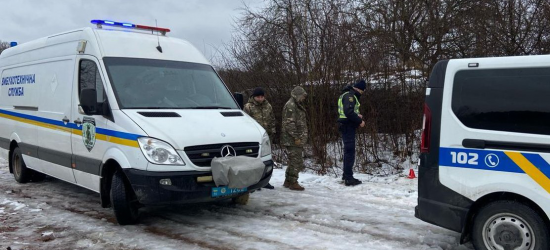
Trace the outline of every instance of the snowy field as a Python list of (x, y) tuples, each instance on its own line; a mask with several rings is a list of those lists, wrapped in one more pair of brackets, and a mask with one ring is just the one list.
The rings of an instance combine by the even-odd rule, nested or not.
[(284, 170), (276, 169), (271, 182), (276, 190), (262, 190), (252, 194), (248, 206), (235, 206), (228, 203), (204, 204), (174, 207), (148, 208), (141, 210), (141, 224), (133, 226), (118, 226), (110, 209), (101, 208), (98, 194), (76, 186), (51, 178), (40, 183), (18, 184), (9, 172), (5, 162), (0, 159), (0, 249), (113, 249), (275, 249), (454, 249), (461, 250), (472, 249), (471, 244), (458, 245), (460, 234), (422, 222), (413, 216), (417, 197), (417, 180), (411, 180), (401, 177), (381, 178), (364, 175), (355, 175), (367, 183), (354, 187), (345, 187), (338, 178), (302, 173), (300, 181), (306, 190), (302, 192), (291, 191), (280, 186), (284, 180)]

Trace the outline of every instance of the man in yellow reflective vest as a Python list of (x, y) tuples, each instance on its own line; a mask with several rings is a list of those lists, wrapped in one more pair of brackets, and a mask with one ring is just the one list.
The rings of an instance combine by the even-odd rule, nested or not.
[(359, 127), (364, 127), (365, 125), (359, 110), (360, 106), (359, 99), (361, 95), (366, 88), (366, 82), (363, 80), (359, 80), (352, 86), (347, 86), (343, 91), (338, 101), (338, 110), (339, 116), (338, 121), (340, 134), (341, 132), (344, 146), (344, 154), (343, 178), (345, 186), (353, 186), (361, 184), (361, 181), (353, 177), (353, 166), (355, 162), (355, 139), (356, 129)]

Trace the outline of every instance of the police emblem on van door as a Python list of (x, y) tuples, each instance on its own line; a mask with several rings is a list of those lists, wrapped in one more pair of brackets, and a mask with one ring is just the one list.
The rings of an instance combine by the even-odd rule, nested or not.
[(96, 138), (96, 126), (95, 119), (91, 117), (85, 117), (83, 118), (82, 129), (82, 136), (83, 142), (86, 148), (90, 151), (92, 150), (95, 144)]

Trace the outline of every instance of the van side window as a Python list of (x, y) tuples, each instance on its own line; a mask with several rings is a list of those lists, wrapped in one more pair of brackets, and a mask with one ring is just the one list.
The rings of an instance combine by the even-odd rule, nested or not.
[(550, 135), (550, 68), (523, 68), (521, 69), (466, 70), (455, 73), (452, 98), (452, 111), (465, 126), (478, 129)]
[(78, 93), (80, 98), (80, 94), (83, 89), (96, 89), (97, 97), (97, 102), (102, 104), (105, 100), (105, 94), (101, 77), (98, 69), (96, 63), (90, 60), (81, 60), (79, 70), (79, 89)]

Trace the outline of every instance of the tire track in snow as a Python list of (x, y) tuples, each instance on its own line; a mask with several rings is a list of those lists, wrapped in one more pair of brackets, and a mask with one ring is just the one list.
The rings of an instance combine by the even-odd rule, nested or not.
[[(417, 245), (428, 245), (431, 247), (441, 247), (444, 248), (453, 242), (442, 242), (439, 244), (430, 244), (425, 242), (421, 242), (416, 236), (417, 242), (411, 243), (411, 239), (410, 235), (397, 235), (377, 225), (384, 225), (384, 221), (375, 222), (371, 224), (366, 224), (358, 221), (346, 219), (335, 219), (336, 224), (328, 222), (300, 217), (293, 215), (288, 216), (285, 214), (278, 214), (271, 212), (250, 210), (243, 207), (239, 207), (239, 210), (229, 209), (217, 209), (212, 213), (216, 213), (234, 216), (239, 216), (247, 218), (252, 218), (264, 220), (270, 217), (276, 222), (281, 220), (293, 222), (297, 222), (302, 225), (303, 228), (325, 234), (334, 234), (334, 231), (339, 231), (342, 233), (351, 233), (371, 236), (377, 239), (392, 242), (405, 244), (406, 246)], [(409, 232), (416, 232), (419, 225), (400, 223), (406, 225), (410, 229)], [(347, 222), (355, 224), (361, 227), (359, 229), (345, 226), (340, 223), (343, 222)], [(449, 231), (440, 230), (441, 234), (448, 235)]]
[[(72, 193), (68, 195), (65, 192), (65, 197), (70, 197), (70, 199), (76, 199), (80, 201), (73, 201), (69, 200), (64, 203), (50, 202), (60, 199), (54, 195), (47, 194), (38, 198), (26, 193), (36, 190), (37, 187), (31, 187), (31, 185), (37, 183), (29, 183), (25, 185), (30, 188), (23, 190), (16, 186), (0, 184), (0, 187), (6, 187), (12, 190), (17, 190), (10, 193), (14, 195), (16, 199), (24, 204), (25, 199), (35, 200), (46, 204), (54, 209), (80, 215), (99, 221), (119, 227), (113, 215), (111, 210), (103, 209), (99, 210), (91, 207), (100, 206), (98, 202), (90, 202), (91, 200), (80, 202), (82, 193)], [(199, 241), (192, 239), (187, 239), (184, 237), (176, 237), (168, 232), (164, 232), (153, 227), (143, 229), (144, 232), (164, 237), (170, 238), (179, 242), (198, 246), (202, 248), (217, 250), (227, 250), (227, 248), (221, 248), (211, 245), (207, 242)], [(148, 248), (140, 248), (129, 246), (124, 243), (119, 242), (114, 244), (107, 242), (99, 235), (89, 234), (93, 232), (85, 232), (87, 237), (102, 243), (107, 246), (111, 246), (117, 249), (134, 249), (139, 250)], [(78, 203), (75, 207), (66, 204), (75, 204)], [(75, 231), (74, 228), (68, 228), (66, 229)], [(63, 190), (51, 190), (57, 193), (57, 192)], [(63, 183), (62, 183), (62, 185), (72, 185)], [(92, 192), (87, 190), (85, 191)]]
[[(118, 225), (110, 209), (101, 209), (99, 202), (92, 199), (82, 199), (82, 193), (68, 193), (61, 190), (54, 189), (52, 195), (48, 194), (38, 197), (32, 195), (34, 191), (41, 188), (39, 187), (46, 183), (31, 183), (25, 184), (26, 189), (20, 189), (17, 183), (12, 183), (16, 185), (9, 185), (0, 184), (1, 187), (13, 190), (10, 194), (16, 196), (18, 201), (24, 203), (24, 200), (34, 200), (42, 202), (53, 208), (75, 214), (82, 215), (100, 221), (104, 220), (107, 223), (117, 226)], [(157, 226), (146, 226), (143, 230), (144, 232), (172, 239), (180, 242), (198, 246), (202, 248), (218, 250), (240, 249), (237, 247), (232, 248), (220, 247), (229, 243), (212, 239), (210, 241), (216, 241), (217, 245), (210, 242), (186, 236), (185, 235), (172, 232)], [(282, 249), (297, 249), (289, 245), (283, 245), (282, 243), (263, 239), (251, 235), (247, 235), (234, 231), (227, 230), (226, 232), (243, 239), (243, 240), (252, 239), (266, 243), (275, 243), (282, 246)], [(181, 220), (174, 219), (163, 216), (157, 216), (155, 217), (170, 221), (176, 225), (183, 225), (188, 226), (189, 223), (185, 223)], [(52, 184), (71, 185), (55, 180)], [(61, 203), (50, 201), (60, 200), (60, 197), (64, 197), (65, 202)], [(198, 224), (191, 225), (196, 227)], [(95, 240), (101, 240), (100, 237)], [(140, 249), (132, 247), (131, 249)], [(85, 192), (92, 192), (87, 190)]]
[[(232, 250), (232, 248), (228, 248), (219, 246), (205, 241), (193, 239), (194, 238), (184, 236), (184, 235), (172, 232), (170, 232), (165, 229), (161, 229), (160, 227), (152, 226), (148, 226), (143, 230), (146, 232), (160, 236), (183, 242), (190, 244), (196, 245), (202, 248), (210, 249), (215, 250)], [(218, 245), (222, 245), (224, 244), (220, 244)], [(223, 242), (218, 242), (221, 243)]]
[[(383, 200), (371, 199), (374, 198), (381, 198), (376, 196), (371, 197), (359, 196), (352, 195), (345, 193), (338, 193), (338, 196), (332, 196), (317, 192), (318, 193), (312, 194), (307, 192), (303, 192), (297, 193), (293, 191), (286, 190), (281, 188), (279, 192), (282, 192), (286, 194), (299, 194), (301, 200), (303, 196), (316, 198), (314, 199), (334, 200), (335, 197), (342, 198), (346, 204), (351, 203), (357, 204), (363, 206), (368, 206), (382, 210), (382, 208), (386, 208), (390, 207), (393, 209), (398, 209), (404, 211), (411, 212), (411, 207), (405, 205), (393, 203)], [(331, 189), (327, 189), (335, 192), (337, 192)], [(312, 191), (318, 191), (317, 189)]]
[[(282, 242), (263, 238), (250, 234), (242, 233), (244, 232), (237, 231), (228, 227), (220, 227), (219, 225), (215, 227), (211, 226), (206, 226), (206, 225), (194, 222), (181, 218), (181, 215), (172, 213), (167, 214), (178, 218), (174, 218), (169, 216), (157, 215), (153, 215), (159, 218), (170, 221), (180, 224), (188, 225), (210, 231), (213, 230), (229, 234), (236, 237), (241, 238), (246, 241), (249, 240), (253, 240), (259, 242), (270, 244), (274, 244), (280, 249), (300, 249), (290, 245), (286, 244)], [(235, 249), (239, 249), (237, 246)]]

